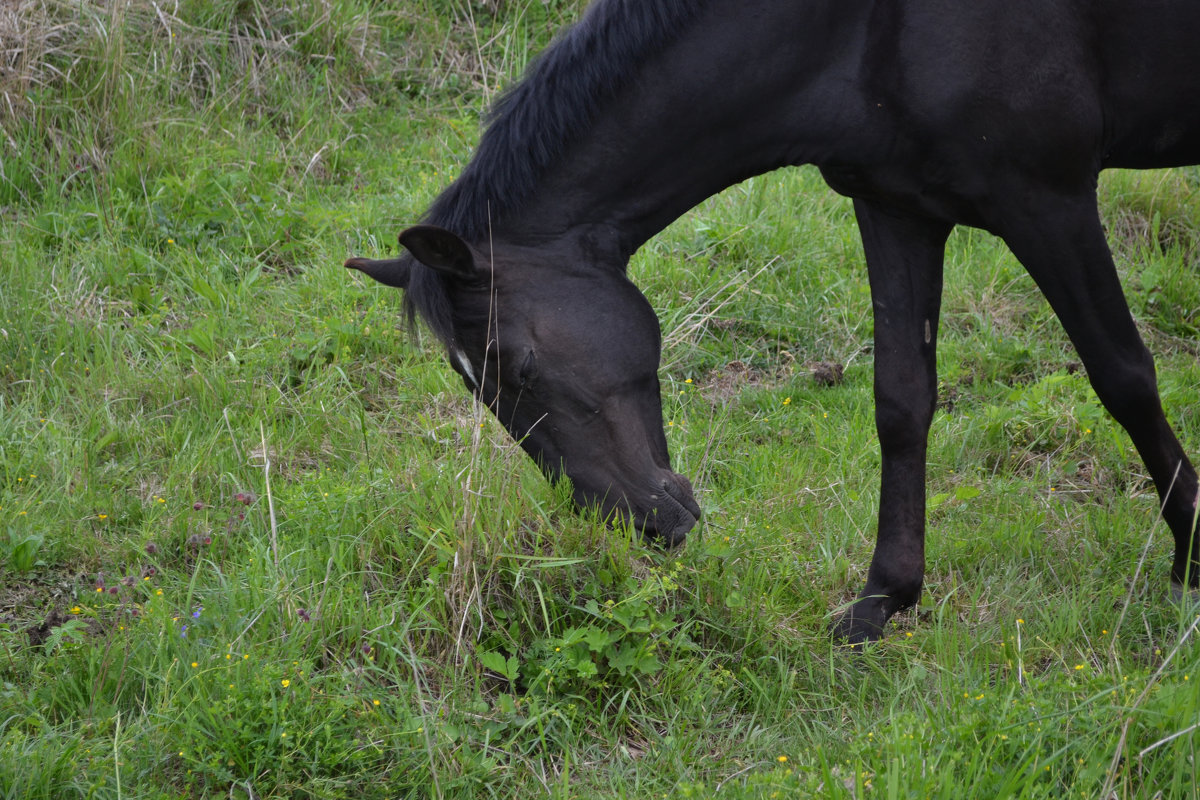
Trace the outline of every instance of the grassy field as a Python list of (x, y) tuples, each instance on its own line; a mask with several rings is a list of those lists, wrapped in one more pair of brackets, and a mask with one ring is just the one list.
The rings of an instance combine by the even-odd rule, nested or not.
[[(675, 467), (692, 478), (707, 516), (682, 549), (665, 553), (571, 510), (568, 491), (550, 486), (489, 416), (473, 406), (432, 340), (404, 329), (398, 294), (342, 270), (345, 256), (383, 254), (470, 156), (484, 105), (582, 4), (569, 0), (407, 0), (390, 8), (359, 0), (299, 0), (285, 9), (243, 0), (30, 1), (0, 6), (0, 777), (1, 798), (449, 798), (510, 797), (953, 798), (1195, 798), (1200, 735), (1200, 647), (1196, 613), (1165, 602), (1170, 542), (1141, 462), (1091, 392), (1059, 325), (1022, 269), (992, 236), (961, 229), (950, 239), (940, 365), (943, 398), (931, 438), (929, 576), (920, 608), (896, 618), (890, 637), (855, 656), (827, 636), (831, 613), (861, 586), (873, 543), (879, 459), (872, 418), (870, 297), (852, 210), (808, 169), (764, 175), (707, 201), (647, 245), (630, 267), (664, 323), (664, 410)], [(1107, 174), (1102, 207), (1136, 317), (1157, 358), (1164, 406), (1193, 457), (1200, 453), (1200, 171)], [(826, 387), (811, 378), (820, 362), (845, 365), (845, 381)]]

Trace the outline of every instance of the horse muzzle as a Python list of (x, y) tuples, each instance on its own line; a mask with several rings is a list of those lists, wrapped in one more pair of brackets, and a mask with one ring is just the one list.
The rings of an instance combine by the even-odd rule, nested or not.
[(701, 515), (701, 510), (695, 499), (690, 482), (683, 476), (668, 470), (662, 470), (655, 491), (649, 492), (645, 502), (636, 505), (630, 503), (633, 524), (648, 538), (661, 540), (664, 545), (673, 548), (683, 543), (688, 532), (695, 526)]

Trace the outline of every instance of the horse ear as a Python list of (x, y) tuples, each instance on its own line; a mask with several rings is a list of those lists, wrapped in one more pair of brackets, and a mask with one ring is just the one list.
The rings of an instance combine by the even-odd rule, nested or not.
[(451, 277), (463, 280), (476, 278), (477, 268), (474, 255), (468, 245), (454, 233), (439, 227), (430, 225), (419, 225), (407, 229), (399, 235), (399, 242), (420, 262), (426, 266), (444, 273)]
[(358, 270), (384, 285), (407, 290), (410, 272), (411, 262), (406, 259), (373, 260), (355, 257), (347, 260), (343, 265), (347, 268)]

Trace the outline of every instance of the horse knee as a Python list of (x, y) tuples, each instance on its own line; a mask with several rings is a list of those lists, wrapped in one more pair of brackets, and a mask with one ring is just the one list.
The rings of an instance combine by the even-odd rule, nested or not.
[(933, 395), (922, 391), (918, 391), (900, 397), (892, 394), (877, 393), (875, 415), (877, 432), (882, 446), (886, 449), (899, 450), (925, 446), (935, 406)]

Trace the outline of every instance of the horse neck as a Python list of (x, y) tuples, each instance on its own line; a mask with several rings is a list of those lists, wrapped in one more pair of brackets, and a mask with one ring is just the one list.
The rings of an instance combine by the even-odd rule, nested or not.
[[(856, 95), (849, 91), (863, 46), (865, 24), (847, 23), (847, 9), (867, 5), (853, 0), (811, 3), (808, 13), (797, 13), (795, 2), (739, 2), (715, 2), (686, 34), (647, 62), (633, 81), (602, 107), (595, 122), (542, 177), (530, 200), (503, 224), (509, 237), (534, 241), (576, 235), (592, 242), (604, 240), (626, 258), (640, 245), (693, 206), (732, 184), (781, 166), (813, 162), (838, 151), (857, 122)], [(842, 15), (836, 26), (824, 18)]]

